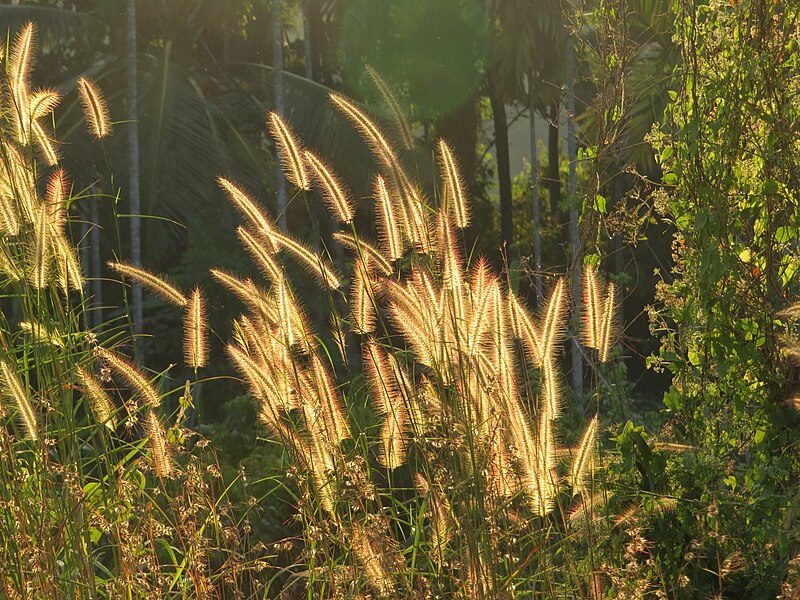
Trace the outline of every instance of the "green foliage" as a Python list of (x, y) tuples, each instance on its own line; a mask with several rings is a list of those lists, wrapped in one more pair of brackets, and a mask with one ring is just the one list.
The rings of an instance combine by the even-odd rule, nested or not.
[[(691, 588), (698, 593), (722, 593), (739, 588), (748, 597), (773, 597), (800, 543), (791, 517), (797, 497), (800, 457), (793, 433), (797, 418), (783, 401), (794, 385), (779, 343), (780, 322), (775, 313), (797, 297), (797, 231), (800, 169), (792, 157), (800, 150), (792, 125), (800, 115), (798, 99), (796, 8), (754, 0), (683, 7), (677, 11), (677, 34), (686, 67), (680, 91), (672, 94), (664, 129), (653, 137), (666, 184), (655, 196), (657, 209), (674, 228), (673, 267), (659, 287), (660, 308), (651, 314), (653, 330), (662, 336), (662, 349), (652, 364), (670, 371), (674, 383), (663, 400), (671, 418), (663, 435), (695, 449), (670, 459), (670, 493), (705, 513), (704, 519), (679, 511), (677, 521), (684, 543), (692, 548), (691, 559), (661, 551), (662, 538), (654, 538), (663, 562), (673, 574), (688, 569)], [(725, 567), (725, 560), (736, 563), (735, 569)]]

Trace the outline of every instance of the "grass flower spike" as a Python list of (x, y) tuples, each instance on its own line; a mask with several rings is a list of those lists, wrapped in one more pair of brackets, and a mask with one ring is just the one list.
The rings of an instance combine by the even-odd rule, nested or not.
[(103, 98), (93, 83), (84, 76), (78, 79), (77, 85), (89, 130), (96, 139), (102, 139), (108, 136), (111, 132), (111, 128), (109, 114), (107, 106)]
[(268, 119), (269, 128), (277, 144), (278, 150), (282, 160), (286, 177), (294, 186), (302, 190), (310, 190), (310, 185), (299, 145), (292, 132), (277, 113), (270, 112)]

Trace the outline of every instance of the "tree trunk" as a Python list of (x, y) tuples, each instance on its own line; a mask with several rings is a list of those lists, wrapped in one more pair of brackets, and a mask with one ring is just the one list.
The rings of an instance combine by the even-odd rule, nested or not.
[(534, 266), (535, 275), (534, 283), (538, 304), (542, 301), (543, 295), (541, 278), (542, 274), (541, 240), (540, 223), (539, 183), (538, 162), (538, 146), (536, 134), (536, 114), (534, 103), (533, 86), (531, 82), (528, 97), (529, 119), (530, 153), (533, 224)]
[[(284, 116), (284, 88), (283, 65), (282, 26), (282, 0), (273, 0), (272, 8), (273, 12), (273, 58), (274, 92), (275, 96), (274, 101), (275, 113)], [(286, 184), (282, 168), (278, 161), (277, 172), (277, 201), (276, 210), (278, 217), (278, 226), (282, 231), (287, 231), (287, 219), (286, 210), (287, 206), (286, 189)]]
[(497, 162), (499, 192), (500, 196), (501, 231), (501, 247), (506, 257), (510, 262), (511, 246), (513, 242), (513, 211), (509, 153), (508, 146), (508, 133), (505, 106), (502, 99), (498, 96), (494, 87), (490, 82), (490, 100), (494, 125), (496, 158)]
[(548, 134), (548, 173), (547, 182), (550, 198), (550, 205), (552, 210), (558, 210), (561, 203), (561, 186), (559, 170), (559, 111), (558, 100), (554, 99), (550, 106)]
[[(567, 149), (569, 165), (570, 234), (571, 246), (572, 280), (572, 288), (574, 307), (574, 316), (577, 323), (581, 323), (581, 284), (582, 256), (579, 223), (580, 215), (577, 184), (577, 144), (575, 128), (575, 109), (574, 80), (575, 76), (573, 39), (567, 36), (566, 61), (566, 77), (567, 87), (566, 92), (567, 116)], [(576, 394), (579, 398), (583, 392), (583, 365), (582, 352), (579, 341), (579, 335), (574, 335), (573, 340), (572, 357), (573, 385)]]
[[(138, 123), (137, 46), (136, 33), (136, 0), (127, 0), (127, 58), (128, 111), (129, 131), (128, 135), (130, 214), (130, 233), (131, 239), (130, 258), (133, 265), (141, 266), (141, 224), (139, 216), (141, 212), (140, 189), (140, 165)], [(133, 329), (136, 339), (142, 333), (143, 316), (142, 305), (142, 288), (138, 285), (134, 284), (132, 288), (132, 309)], [(134, 351), (138, 352), (139, 341), (134, 338)]]

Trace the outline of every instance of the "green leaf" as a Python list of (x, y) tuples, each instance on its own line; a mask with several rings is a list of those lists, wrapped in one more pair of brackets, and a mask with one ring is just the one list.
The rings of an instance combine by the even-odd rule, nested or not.
[(777, 183), (771, 179), (767, 179), (763, 182), (762, 191), (763, 195), (771, 195), (777, 193), (778, 189)]
[(95, 527), (90, 527), (90, 538), (92, 543), (97, 544), (99, 541), (102, 535), (102, 531), (99, 529)]
[(602, 214), (606, 214), (607, 210), (607, 202), (606, 198), (601, 195), (596, 195), (594, 203), (594, 209), (598, 212)]
[(663, 178), (663, 182), (667, 185), (674, 185), (677, 183), (678, 179), (677, 174), (676, 174), (672, 172), (669, 172), (664, 174)]
[(787, 226), (780, 226), (775, 231), (774, 238), (776, 242), (780, 243), (784, 243), (788, 242), (797, 238), (797, 236), (795, 228)]

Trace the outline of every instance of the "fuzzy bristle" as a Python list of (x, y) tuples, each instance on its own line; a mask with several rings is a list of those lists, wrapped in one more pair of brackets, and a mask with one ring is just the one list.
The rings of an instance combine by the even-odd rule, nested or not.
[(322, 282), (332, 289), (338, 288), (341, 284), (340, 280), (332, 266), (328, 264), (319, 256), (310, 250), (303, 244), (286, 235), (277, 232), (273, 232), (272, 237), (273, 241), (279, 246), (288, 250), (294, 255), (314, 274), (319, 277)]
[(30, 438), (35, 441), (39, 440), (39, 432), (38, 421), (23, 384), (19, 379), (13, 366), (5, 359), (0, 360), (0, 374), (5, 385), (3, 390), (4, 394), (14, 402), (19, 412), (20, 417), (25, 430)]
[(597, 272), (593, 267), (588, 266), (584, 269), (583, 280), (583, 311), (582, 336), (584, 345), (589, 348), (598, 349), (598, 343), (602, 305), (598, 283)]
[(394, 120), (405, 150), (411, 150), (414, 145), (414, 136), (409, 123), (401, 106), (387, 84), (374, 68), (369, 65), (365, 65), (365, 69), (382, 97)]
[(90, 133), (99, 139), (106, 138), (111, 132), (111, 127), (108, 109), (104, 99), (97, 89), (94, 83), (84, 77), (80, 77), (77, 83), (78, 90), (80, 94), (85, 116)]
[(305, 151), (304, 156), (307, 163), (311, 168), (318, 182), (322, 189), (322, 195), (333, 215), (341, 222), (347, 224), (352, 222), (353, 218), (353, 210), (349, 196), (342, 184), (327, 165), (317, 157), (309, 151)]
[(174, 465), (170, 450), (163, 427), (157, 415), (153, 410), (148, 410), (145, 420), (145, 428), (147, 432), (150, 444), (156, 474), (161, 479), (168, 479), (172, 477), (174, 473)]
[(403, 397), (397, 378), (390, 365), (390, 359), (382, 348), (374, 341), (370, 341), (366, 345), (364, 353), (366, 370), (373, 399), (378, 410), (385, 418), (381, 431), (381, 448), (379, 454), (379, 460), (386, 467), (391, 470), (400, 466), (405, 462), (406, 452), (405, 430), (408, 423), (408, 415)]
[(599, 329), (597, 342), (598, 350), (598, 361), (602, 363), (607, 362), (611, 357), (611, 353), (616, 342), (616, 338), (618, 334), (618, 324), (617, 320), (618, 316), (617, 291), (614, 283), (609, 283), (607, 289), (603, 306), (602, 318)]
[(47, 286), (50, 280), (51, 262), (51, 230), (47, 206), (43, 202), (37, 210), (33, 233), (33, 239), (30, 244), (28, 253), (29, 273), (29, 282), (35, 289), (41, 289)]
[(49, 89), (42, 89), (34, 91), (30, 98), (30, 119), (35, 120), (48, 116), (60, 102), (60, 95), (55, 90)]
[(76, 370), (79, 382), (87, 399), (92, 412), (99, 423), (105, 426), (112, 431), (116, 429), (117, 424), (116, 415), (116, 408), (112, 399), (105, 391), (96, 379), (81, 367), (77, 367)]
[(389, 194), (384, 177), (377, 175), (375, 185), (375, 194), (381, 221), (382, 240), (387, 254), (392, 261), (397, 260), (402, 257), (403, 253), (402, 239), (398, 222), (395, 212), (395, 206)]
[(160, 405), (161, 401), (160, 395), (147, 378), (142, 372), (127, 360), (112, 352), (99, 346), (96, 351), (100, 359), (109, 364), (112, 370), (128, 383), (139, 396), (144, 400), (145, 404), (152, 408)]
[(567, 291), (563, 278), (559, 278), (552, 292), (544, 317), (544, 322), (541, 331), (541, 335), (540, 339), (542, 356), (545, 360), (554, 353), (564, 334), (566, 326)]
[(122, 263), (109, 261), (107, 266), (121, 275), (130, 279), (136, 283), (162, 297), (163, 299), (180, 307), (186, 306), (188, 302), (187, 298), (174, 286), (161, 277), (143, 268), (127, 263)]
[(262, 273), (272, 282), (276, 282), (284, 277), (283, 270), (272, 257), (272, 250), (274, 242), (270, 238), (270, 241), (260, 241), (252, 234), (242, 227), (237, 227), (237, 234), (246, 250), (251, 254)]
[(35, 34), (35, 28), (33, 22), (28, 22), (16, 36), (8, 61), (9, 87), (14, 106), (10, 109), (17, 136), (17, 141), (23, 145), (28, 145), (30, 138), (30, 128), (31, 124), (29, 79), (30, 75)]
[(359, 255), (363, 255), (369, 259), (368, 266), (377, 268), (383, 275), (392, 275), (394, 271), (388, 259), (385, 255), (372, 245), (359, 238), (358, 239), (351, 235), (343, 232), (336, 232), (331, 236), (342, 245), (353, 250)]
[(532, 364), (538, 366), (542, 364), (543, 358), (543, 354), (541, 342), (541, 336), (528, 312), (514, 292), (509, 292), (507, 297), (508, 301), (508, 306), (509, 318), (512, 330), (516, 338), (522, 340), (528, 359)]
[(268, 122), (271, 133), (276, 142), (279, 154), (282, 160), (286, 177), (294, 186), (302, 190), (310, 190), (310, 186), (303, 160), (300, 146), (293, 133), (277, 113), (271, 111), (268, 116)]
[(374, 296), (371, 290), (371, 283), (368, 272), (368, 268), (364, 265), (364, 261), (358, 259), (355, 264), (351, 296), (351, 312), (354, 324), (354, 331), (362, 336), (370, 333), (374, 330), (376, 318), (376, 314), (374, 306)]
[(313, 378), (314, 387), (328, 435), (333, 440), (340, 441), (350, 437), (350, 431), (345, 412), (334, 382), (329, 370), (319, 357), (313, 354), (311, 364), (311, 371)]
[(55, 261), (58, 274), (58, 282), (61, 288), (66, 292), (83, 289), (84, 283), (84, 278), (77, 250), (66, 238), (64, 234), (57, 231), (53, 231), (51, 237), (51, 241), (55, 257)]
[[(34, 223), (36, 219), (36, 214), (39, 203), (37, 197), (37, 186), (33, 175), (35, 171), (28, 159), (15, 145), (0, 139), (0, 150), (4, 159), (0, 163), (0, 169), (5, 170), (5, 177), (10, 194), (9, 201), (15, 225), (20, 218), (29, 223)], [(19, 214), (15, 205), (20, 206), (22, 210)], [(18, 230), (18, 224), (12, 233), (16, 234)]]
[(65, 346), (63, 339), (63, 335), (57, 331), (47, 329), (44, 325), (37, 321), (20, 321), (19, 326), (20, 330), (31, 336), (38, 343), (51, 345), (58, 348), (64, 348)]
[(278, 317), (274, 309), (267, 300), (267, 294), (259, 288), (249, 279), (243, 280), (219, 269), (210, 269), (210, 273), (216, 280), (239, 298), (244, 303), (250, 307), (250, 308), (265, 314), (272, 321), (276, 321)]
[(574, 494), (582, 493), (588, 491), (587, 479), (591, 474), (593, 467), (595, 447), (596, 443), (599, 424), (598, 417), (595, 415), (587, 426), (583, 435), (570, 471), (570, 481)]
[(195, 288), (188, 303), (185, 319), (185, 358), (187, 365), (195, 369), (204, 367), (207, 361), (208, 349), (205, 312), (204, 301), (200, 288)]
[(59, 156), (52, 140), (45, 128), (37, 121), (31, 121), (31, 136), (37, 144), (44, 160), (47, 165), (52, 166), (59, 162)]
[(397, 552), (387, 535), (383, 535), (368, 526), (363, 526), (357, 522), (353, 522), (352, 540), (354, 552), (362, 566), (367, 580), (376, 593), (381, 597), (386, 598), (395, 597), (396, 584), (393, 578), (392, 562), (399, 562), (399, 558), (393, 561)]
[(443, 197), (446, 204), (446, 210), (451, 213), (456, 226), (463, 229), (469, 225), (470, 217), (468, 204), (466, 200), (462, 178), (455, 160), (449, 147), (444, 140), (439, 140), (440, 163), (444, 185)]
[(401, 204), (403, 209), (404, 219), (404, 225), (409, 239), (417, 252), (432, 255), (434, 250), (434, 240), (431, 231), (428, 206), (419, 190), (412, 186), (406, 186), (402, 194), (404, 200)]
[(63, 170), (58, 168), (51, 176), (48, 181), (47, 190), (47, 202), (51, 225), (59, 232), (63, 230), (66, 220), (66, 211), (65, 202), (68, 195), (69, 187), (69, 183)]
[[(255, 226), (256, 229), (266, 240), (271, 241), (271, 235), (275, 231), (275, 227), (265, 214), (247, 194), (229, 180), (218, 176), (217, 181), (226, 193), (236, 209)], [(272, 253), (277, 251), (273, 244)]]
[(377, 126), (361, 111), (353, 104), (341, 96), (331, 92), (329, 97), (333, 104), (349, 118), (361, 133), (374, 154), (392, 176), (402, 183), (409, 183), (402, 169), (395, 153)]

